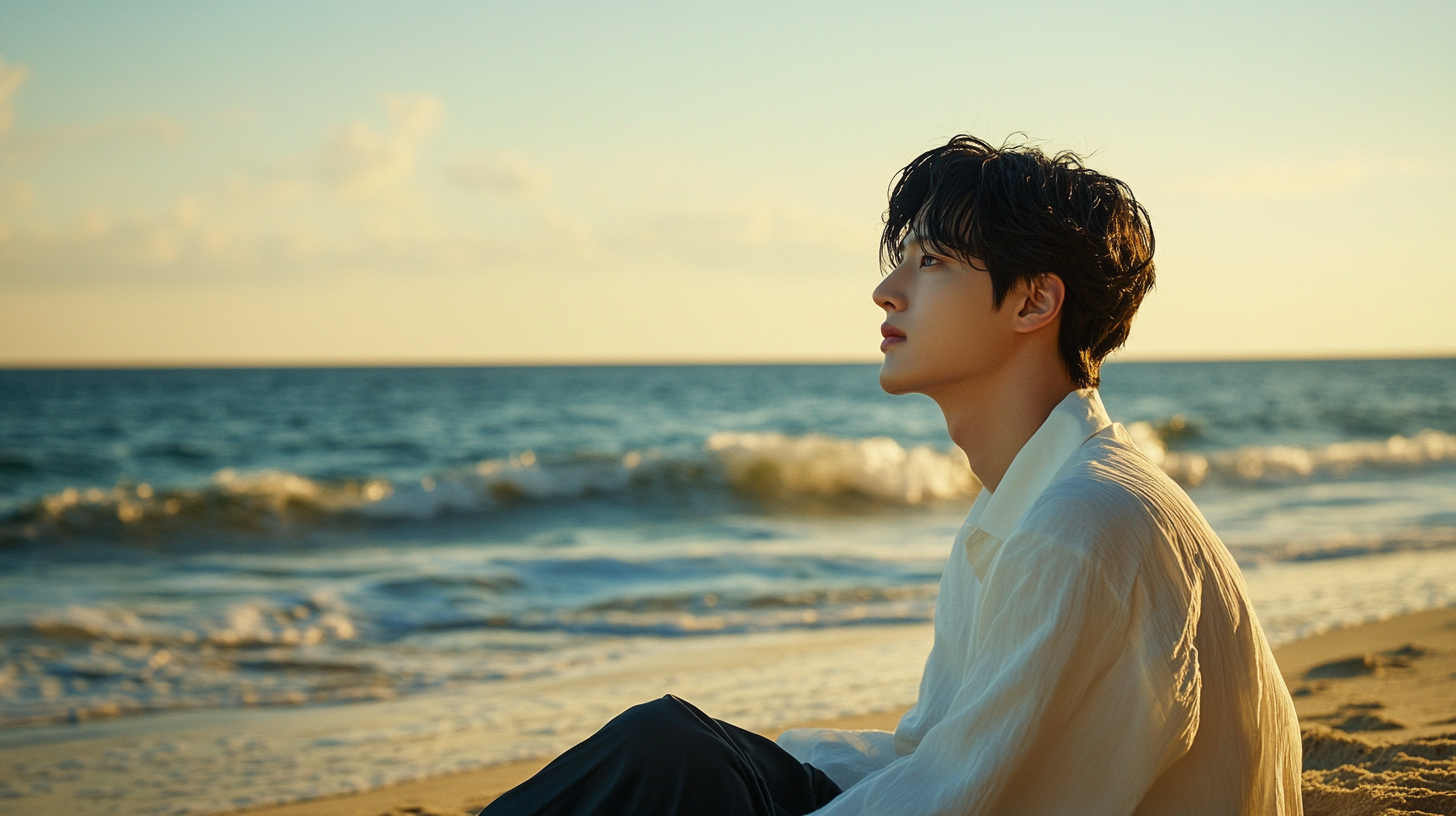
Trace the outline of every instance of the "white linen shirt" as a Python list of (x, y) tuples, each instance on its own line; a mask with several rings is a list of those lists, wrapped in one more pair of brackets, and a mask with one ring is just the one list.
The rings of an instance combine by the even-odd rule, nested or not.
[(1294, 707), (1248, 599), (1237, 565), (1186, 494), (1134, 447), (1122, 426), (1110, 422), (1095, 388), (1069, 393), (1017, 455), (995, 493), (981, 491), (954, 543), (937, 598), (933, 643), (915, 704), (893, 732), (790, 729), (777, 742), (794, 756), (825, 771), (845, 791), (817, 813), (823, 816), (968, 814), (1284, 816), (1300, 813), (1301, 742)]

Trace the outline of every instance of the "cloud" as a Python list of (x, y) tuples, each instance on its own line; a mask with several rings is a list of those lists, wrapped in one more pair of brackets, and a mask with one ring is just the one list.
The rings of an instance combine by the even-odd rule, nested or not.
[(205, 202), (184, 196), (165, 212), (119, 216), (99, 207), (83, 211), (59, 228), (36, 225), (11, 230), (8, 240), (0, 241), (0, 284), (39, 286), (105, 280), (139, 283), (162, 280), (194, 282), (274, 271), (303, 271), (321, 255), (306, 222), (292, 225), (255, 224), (249, 219), (211, 213)]
[(258, 185), (237, 178), (209, 195), (185, 195), (149, 214), (88, 208), (55, 228), (34, 220), (16, 220), (0, 229), (0, 286), (41, 287), (100, 281), (151, 283), (307, 279), (364, 273), (406, 277), (457, 272), (484, 273), (526, 265), (567, 264), (589, 270), (644, 264), (681, 271), (789, 268), (807, 270), (835, 268), (873, 258), (875, 231), (851, 220), (780, 205), (763, 205), (713, 211), (668, 213), (646, 218), (631, 216), (591, 223), (548, 207), (520, 213), (509, 228), (481, 229), (481, 225), (444, 227), (410, 208), (364, 206), (329, 195), (310, 194), (285, 184)]
[[(10, 158), (33, 158), (60, 147), (110, 141), (158, 143), (171, 146), (182, 144), (186, 139), (186, 130), (178, 121), (166, 117), (155, 116), (133, 119), (121, 119), (63, 126), (41, 130), (17, 132), (5, 139), (4, 148)], [(13, 98), (29, 76), (29, 67), (10, 64), (0, 57), (0, 137), (5, 137), (12, 130), (15, 120)]]
[(84, 270), (82, 277), (121, 271), (128, 273), (174, 262), (180, 253), (180, 233), (188, 228), (176, 212), (160, 217), (119, 218), (104, 209), (92, 208), (79, 213), (65, 228), (42, 227), (11, 231), (7, 241), (0, 242), (0, 265), (6, 272), (0, 280), (57, 283), (75, 279), (77, 270)]
[[(75, 207), (62, 222), (23, 217), (22, 199), (33, 192), (17, 190), (0, 238), (0, 284), (43, 285), (94, 280), (161, 281), (221, 279), (242, 276), (319, 276), (359, 269), (408, 272), (477, 263), (488, 265), (501, 249), (470, 235), (443, 232), (433, 221), (422, 191), (411, 185), (422, 142), (439, 127), (443, 106), (434, 96), (384, 96), (381, 100), (387, 123), (379, 130), (359, 120), (335, 130), (318, 149), (255, 176), (235, 173), (206, 189), (178, 196), (175, 205), (148, 212)], [(155, 119), (97, 124), (26, 134), (28, 150), (122, 136), (178, 141), (186, 135), (175, 123)]]
[(467, 191), (533, 197), (542, 194), (549, 184), (549, 176), (522, 156), (510, 153), (503, 153), (490, 156), (479, 154), (460, 156), (445, 167), (446, 176), (459, 187)]
[(14, 112), (12, 100), (16, 92), (28, 77), (29, 70), (26, 66), (11, 65), (0, 57), (0, 136), (4, 136), (12, 127), (14, 120)]
[(389, 122), (387, 132), (378, 132), (362, 121), (356, 121), (336, 131), (324, 147), (323, 170), (325, 181), (338, 193), (347, 198), (364, 198), (394, 191), (413, 174), (420, 146), (426, 137), (437, 129), (443, 116), (443, 106), (438, 98), (430, 95), (405, 96), (386, 94), (381, 97)]
[[(429, 139), (442, 125), (444, 106), (436, 96), (381, 95), (383, 121), (354, 120), (320, 135), (312, 146), (245, 171), (225, 172), (211, 182), (175, 190), (168, 206), (96, 208), (97, 200), (73, 200), (63, 215), (33, 204), (45, 192), (17, 182), (0, 190), (0, 286), (42, 287), (102, 281), (160, 283), (317, 278), (361, 273), (408, 276), (446, 272), (482, 273), (545, 263), (595, 269), (647, 262), (676, 270), (774, 267), (819, 268), (861, 256), (873, 258), (875, 225), (777, 202), (692, 210), (665, 200), (657, 212), (597, 211), (586, 219), (543, 202), (521, 201), (544, 193), (551, 182), (547, 173), (523, 156), (506, 152), (468, 152), (429, 169), (466, 192), (510, 197), (516, 202), (504, 219), (479, 219), (446, 210), (464, 202), (434, 200), (438, 186), (417, 183)], [(164, 118), (104, 122), (9, 135), (0, 148), (11, 155), (19, 139), (30, 151), (103, 140), (148, 140), (176, 145), (188, 137), (180, 124)], [(121, 167), (124, 155), (106, 158)]]
[(159, 116), (136, 119), (115, 120), (69, 125), (35, 131), (17, 132), (7, 143), (8, 152), (14, 157), (33, 158), (61, 147), (110, 142), (141, 144), (157, 144), (174, 147), (185, 143), (187, 136), (186, 128), (174, 119)]
[(299, 195), (281, 185), (252, 186), (235, 182), (209, 196), (182, 196), (158, 211), (119, 213), (98, 206), (77, 212), (58, 226), (32, 219), (9, 219), (0, 207), (0, 285), (30, 288), (107, 281), (129, 284), (314, 279), (364, 272), (405, 277), (449, 271), (483, 271), (548, 256), (558, 260), (581, 253), (590, 240), (580, 225), (545, 216), (517, 231), (490, 235), (464, 230), (444, 230), (410, 209), (359, 207), (331, 196)]
[(1190, 186), (1199, 193), (1220, 198), (1299, 198), (1333, 194), (1351, 188), (1385, 167), (1355, 158), (1346, 158), (1341, 160), (1308, 166), (1269, 166), (1253, 167), (1229, 173), (1207, 176), (1193, 180)]

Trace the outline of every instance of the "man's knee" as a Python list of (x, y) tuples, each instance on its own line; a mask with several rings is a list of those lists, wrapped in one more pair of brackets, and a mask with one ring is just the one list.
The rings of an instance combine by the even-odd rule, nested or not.
[(642, 750), (696, 752), (704, 750), (721, 749), (721, 740), (716, 737), (705, 716), (683, 701), (671, 695), (629, 708), (612, 721), (605, 730), (610, 730), (621, 748)]
[(696, 723), (693, 710), (676, 697), (670, 695), (629, 708), (612, 721), (613, 726), (634, 732), (651, 733), (671, 733), (684, 728), (691, 729)]

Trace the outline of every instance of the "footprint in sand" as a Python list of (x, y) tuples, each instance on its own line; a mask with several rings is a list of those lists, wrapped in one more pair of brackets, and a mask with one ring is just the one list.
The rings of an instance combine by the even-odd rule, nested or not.
[(1346, 658), (1317, 665), (1305, 672), (1304, 680), (1312, 680), (1339, 679), (1370, 675), (1383, 676), (1388, 669), (1409, 668), (1413, 660), (1426, 655), (1427, 649), (1414, 644), (1407, 644), (1399, 648), (1377, 653), (1372, 652), (1359, 656)]
[(1344, 704), (1332, 714), (1307, 719), (1322, 722), (1337, 730), (1349, 733), (1406, 729), (1406, 724), (1374, 713), (1386, 707), (1380, 702), (1359, 702)]

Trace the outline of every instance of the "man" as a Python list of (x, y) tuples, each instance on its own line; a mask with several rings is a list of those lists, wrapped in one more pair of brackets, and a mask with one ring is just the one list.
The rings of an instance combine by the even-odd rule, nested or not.
[(1110, 422), (1095, 389), (1102, 360), (1124, 342), (1141, 299), (1153, 284), (1153, 237), (1146, 213), (1123, 183), (1086, 169), (1077, 157), (959, 136), (906, 166), (892, 191), (881, 248), (893, 268), (873, 293), (885, 313), (881, 386), (893, 393), (924, 393), (940, 404), (951, 435), (985, 486), (954, 543), (937, 600), (934, 643), (915, 704), (892, 733), (801, 729), (785, 732), (776, 746), (669, 697), (630, 710), (490, 808), (488, 814), (685, 813), (925, 816), (932, 814), (1299, 815), (1300, 739), (1293, 707), (1231, 557), (1188, 498), (1133, 446), (1122, 427)]

